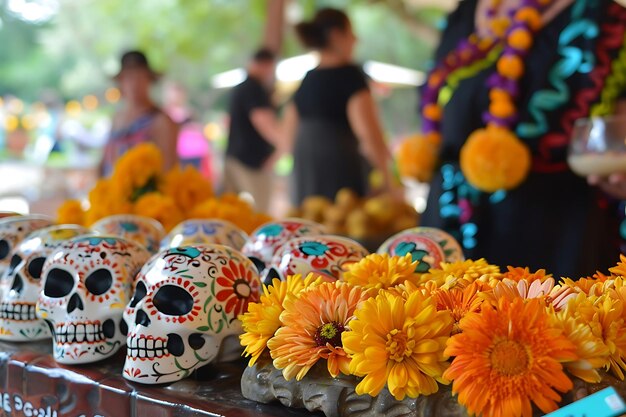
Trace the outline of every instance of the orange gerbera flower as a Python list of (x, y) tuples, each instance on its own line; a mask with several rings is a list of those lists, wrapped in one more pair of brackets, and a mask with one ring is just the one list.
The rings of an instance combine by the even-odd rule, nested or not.
[(515, 298), (528, 299), (541, 299), (548, 305), (552, 305), (556, 311), (562, 310), (570, 299), (575, 298), (577, 293), (572, 288), (568, 287), (555, 286), (555, 282), (553, 278), (549, 278), (542, 282), (538, 279), (531, 281), (524, 279), (517, 282), (506, 279), (496, 285), (492, 292), (486, 298), (493, 300), (504, 298), (512, 302)]
[(284, 310), (283, 303), (288, 296), (297, 296), (305, 289), (322, 283), (322, 278), (314, 274), (310, 274), (304, 279), (299, 275), (288, 276), (286, 282), (275, 278), (270, 286), (263, 285), (263, 292), (258, 303), (253, 302), (249, 303), (247, 312), (239, 317), (242, 323), (244, 333), (240, 337), (240, 344), (245, 347), (243, 355), (250, 357), (249, 366), (253, 366), (265, 349), (269, 340), (281, 325), (280, 316)]
[(592, 277), (581, 278), (575, 281), (569, 278), (562, 278), (561, 285), (570, 287), (578, 292), (582, 292), (587, 295), (595, 295), (599, 296), (602, 295), (602, 287), (610, 278), (610, 277), (600, 272), (596, 272)]
[(436, 290), (433, 294), (437, 303), (437, 310), (446, 310), (450, 312), (454, 322), (452, 334), (460, 333), (459, 323), (464, 316), (470, 312), (479, 312), (483, 300), (478, 296), (483, 286), (479, 283), (475, 282), (463, 289), (457, 288)]
[(540, 269), (535, 272), (530, 272), (530, 268), (526, 267), (525, 268), (508, 266), (507, 268), (507, 272), (503, 273), (502, 278), (505, 279), (509, 279), (517, 282), (523, 279), (529, 282), (537, 280), (543, 282), (552, 277), (552, 274), (546, 274), (546, 269)]
[(622, 254), (620, 254), (620, 260), (616, 266), (609, 269), (610, 272), (615, 276), (619, 276), (626, 277), (626, 256)]
[(577, 359), (575, 347), (551, 321), (543, 303), (539, 299), (526, 302), (518, 298), (511, 303), (505, 299), (500, 299), (497, 308), (485, 303), (479, 313), (468, 313), (460, 324), (462, 332), (450, 338), (445, 354), (456, 357), (443, 377), (453, 380), (453, 393), (458, 393), (459, 403), (465, 406), (470, 413), (493, 417), (516, 416), (532, 417), (531, 401), (545, 413), (555, 410), (561, 398), (558, 392), (567, 392), (573, 388), (572, 382), (564, 372), (561, 362)]
[(275, 368), (281, 369), (286, 380), (294, 378), (300, 381), (319, 359), (326, 359), (329, 373), (335, 378), (340, 372), (348, 375), (350, 359), (344, 351), (342, 343), (342, 334), (348, 327), (358, 305), (368, 297), (365, 289), (337, 281), (330, 283), (326, 282), (302, 292), (298, 298), (286, 298), (283, 304), (285, 309), (280, 318), (283, 325), (267, 343)]

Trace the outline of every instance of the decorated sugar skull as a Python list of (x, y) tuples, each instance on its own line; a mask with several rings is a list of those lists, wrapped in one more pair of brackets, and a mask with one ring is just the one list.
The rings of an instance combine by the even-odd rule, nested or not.
[(2, 280), (2, 298), (0, 302), (0, 339), (12, 341), (29, 341), (49, 338), (51, 335), (48, 327), (44, 321), (37, 318), (35, 311), (38, 298), (42, 288), (41, 274), (46, 258), (66, 241), (75, 237), (88, 233), (88, 229), (75, 225), (60, 225), (45, 228), (35, 231), (18, 244), (13, 253), (9, 268)]
[(241, 323), (236, 317), (246, 311), (248, 302), (257, 302), (261, 284), (255, 267), (251, 261), (238, 251), (222, 245), (198, 245), (174, 248), (163, 251), (148, 262), (137, 276), (135, 293), (124, 314), (129, 330), (127, 342), (127, 354), (123, 372), (124, 378), (148, 384), (164, 383), (182, 379), (198, 368), (213, 361), (237, 360), (241, 353), (238, 335), (242, 333)]
[(26, 215), (24, 216), (11, 216), (0, 219), (0, 274), (4, 274), (4, 272), (9, 266), (12, 252), (20, 241), (24, 239), (27, 235), (36, 230), (53, 225), (52, 219), (46, 216), (38, 215)]
[(438, 268), (441, 262), (454, 262), (464, 260), (462, 249), (458, 242), (449, 234), (439, 229), (426, 227), (416, 227), (400, 232), (386, 240), (380, 247), (377, 252), (380, 253), (387, 253), (393, 256), (404, 256), (409, 253), (411, 253), (413, 261), (419, 261), (415, 271), (421, 273), (425, 273), (431, 268)]
[(166, 249), (189, 245), (212, 244), (217, 244), (227, 246), (239, 250), (244, 246), (248, 237), (246, 233), (231, 223), (227, 221), (219, 219), (190, 219), (182, 222), (172, 229), (161, 244), (161, 250)]
[(137, 243), (118, 237), (107, 237), (95, 235), (88, 235), (73, 239), (65, 243), (48, 257), (43, 269), (43, 290), (40, 294), (37, 305), (37, 316), (47, 322), (53, 333), (53, 353), (57, 362), (65, 364), (79, 364), (93, 362), (113, 356), (126, 341), (127, 329), (122, 317), (125, 305), (130, 298), (132, 282), (136, 274), (149, 257), (147, 250)]
[(156, 253), (159, 249), (160, 242), (165, 237), (165, 232), (162, 225), (157, 221), (151, 218), (143, 216), (126, 214), (105, 217), (94, 224), (90, 227), (96, 232), (105, 235), (119, 236), (141, 244), (152, 253)]
[(289, 241), (280, 248), (263, 277), (264, 283), (269, 284), (273, 278), (286, 279), (287, 275), (300, 274), (304, 276), (309, 273), (314, 272), (331, 280), (339, 279), (341, 274), (349, 264), (358, 262), (370, 253), (364, 247), (352, 239), (331, 235), (295, 238)]
[(304, 236), (319, 235), (325, 234), (325, 228), (321, 224), (308, 220), (293, 218), (283, 220), (268, 222), (259, 227), (253, 232), (241, 251), (252, 260), (257, 267), (260, 273), (263, 273), (266, 267), (271, 261), (276, 252), (284, 244), (291, 239)]

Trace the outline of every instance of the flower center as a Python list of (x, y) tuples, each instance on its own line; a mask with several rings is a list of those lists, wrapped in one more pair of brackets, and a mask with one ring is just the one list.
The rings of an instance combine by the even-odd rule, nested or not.
[(239, 279), (234, 282), (233, 289), (236, 294), (239, 298), (247, 298), (249, 297), (251, 293), (251, 289), (248, 282), (242, 279)]
[(509, 376), (518, 375), (528, 370), (530, 359), (527, 351), (523, 345), (515, 341), (509, 340), (505, 340), (496, 344), (493, 348), (489, 357), (492, 369), (503, 375)]
[(415, 340), (408, 340), (407, 335), (399, 329), (394, 329), (386, 335), (386, 350), (389, 354), (391, 359), (401, 363), (406, 357), (412, 355), (415, 344)]
[(318, 328), (315, 334), (314, 338), (316, 342), (317, 346), (326, 346), (327, 343), (334, 347), (342, 347), (341, 334), (345, 329), (343, 325), (339, 323), (335, 322), (330, 322), (322, 325)]

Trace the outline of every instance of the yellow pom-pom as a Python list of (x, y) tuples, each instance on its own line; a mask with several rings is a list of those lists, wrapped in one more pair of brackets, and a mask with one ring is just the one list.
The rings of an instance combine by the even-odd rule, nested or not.
[(489, 110), (492, 115), (499, 118), (507, 118), (513, 116), (516, 112), (516, 108), (514, 104), (509, 100), (499, 100), (495, 101), (492, 101), (489, 107)]
[(502, 189), (509, 190), (519, 185), (527, 177), (531, 164), (531, 155), (527, 146), (508, 130), (496, 127), (476, 130), (469, 138), (461, 150), (460, 159), (461, 168), (469, 183), (481, 191), (494, 192)]
[(503, 76), (510, 79), (517, 80), (523, 75), (524, 71), (524, 64), (522, 60), (519, 56), (513, 55), (503, 55), (497, 62), (497, 71)]
[(531, 30), (536, 31), (540, 29), (542, 25), (542, 18), (540, 12), (536, 9), (532, 7), (523, 7), (518, 10), (515, 15), (514, 20), (521, 21), (527, 23), (531, 29)]
[(427, 135), (414, 135), (405, 139), (401, 144), (396, 154), (396, 158), (399, 170), (401, 176), (413, 178), (421, 182), (430, 182), (437, 160), (440, 137), (436, 134), (429, 134)]
[(511, 32), (508, 37), (508, 43), (514, 48), (521, 50), (527, 50), (531, 47), (533, 42), (533, 38), (531, 34), (527, 29), (520, 28)]
[(429, 104), (424, 107), (423, 112), (424, 117), (431, 120), (436, 121), (440, 121), (442, 118), (442, 107), (436, 104)]

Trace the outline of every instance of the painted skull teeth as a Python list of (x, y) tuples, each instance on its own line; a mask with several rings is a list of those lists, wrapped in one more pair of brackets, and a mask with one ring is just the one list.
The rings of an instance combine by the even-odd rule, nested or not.
[(136, 359), (151, 359), (164, 357), (169, 355), (166, 345), (166, 340), (161, 338), (146, 337), (142, 335), (130, 335), (127, 340), (127, 358)]
[(105, 340), (101, 323), (99, 322), (86, 322), (82, 323), (78, 322), (79, 323), (58, 323), (55, 327), (55, 333), (57, 344), (80, 343), (97, 343)]
[(36, 313), (36, 307), (34, 303), (20, 303), (2, 302), (0, 305), (0, 319), (12, 320), (17, 321), (30, 321), (37, 320)]

